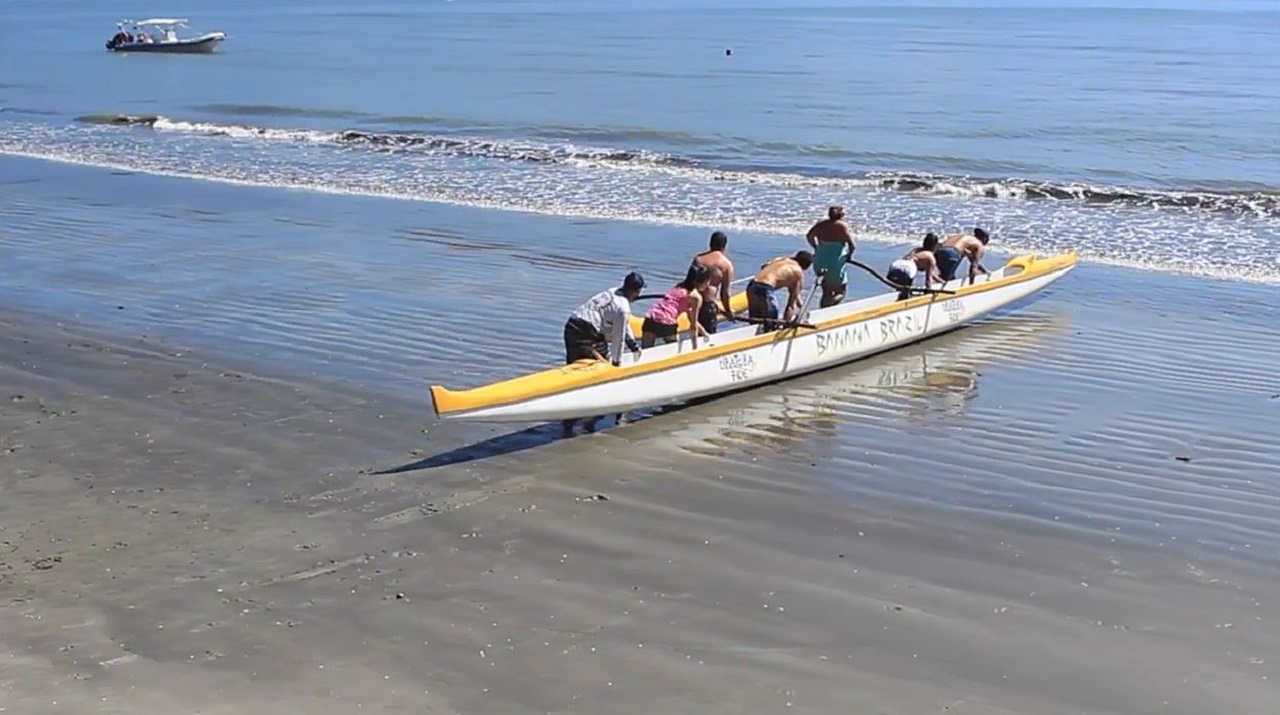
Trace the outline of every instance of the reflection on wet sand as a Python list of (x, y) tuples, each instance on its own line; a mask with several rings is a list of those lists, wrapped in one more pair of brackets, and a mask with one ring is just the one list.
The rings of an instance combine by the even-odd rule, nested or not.
[(663, 418), (646, 420), (616, 434), (630, 441), (656, 439), (677, 443), (681, 449), (709, 456), (724, 456), (730, 452), (764, 453), (795, 447), (810, 440), (816, 448), (836, 438), (841, 428), (866, 417), (900, 424), (909, 431), (932, 428), (962, 416), (977, 393), (981, 371), (988, 366), (1014, 364), (1024, 361), (1067, 326), (1065, 316), (1042, 314), (1007, 316), (845, 367), (756, 389), (666, 413)]

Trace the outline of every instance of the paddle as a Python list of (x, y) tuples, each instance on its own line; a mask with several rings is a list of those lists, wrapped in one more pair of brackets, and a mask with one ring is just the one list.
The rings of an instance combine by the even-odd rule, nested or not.
[(911, 293), (920, 294), (940, 294), (955, 295), (956, 291), (940, 289), (918, 288), (915, 287), (905, 288), (888, 280), (871, 267), (856, 260), (851, 257), (847, 257), (846, 262), (862, 269), (870, 274), (882, 283), (896, 290), (900, 291), (905, 290)]
[(733, 319), (741, 322), (745, 322), (751, 324), (762, 324), (766, 325), (779, 324), (783, 325), (785, 329), (798, 327), (816, 330), (818, 326), (805, 322), (799, 322), (795, 320), (787, 321), (776, 319), (741, 317), (734, 316)]

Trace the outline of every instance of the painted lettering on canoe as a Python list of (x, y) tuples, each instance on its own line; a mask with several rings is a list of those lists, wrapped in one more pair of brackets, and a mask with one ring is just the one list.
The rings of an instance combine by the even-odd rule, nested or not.
[(964, 318), (966, 313), (966, 309), (963, 301), (957, 299), (954, 299), (943, 302), (942, 306), (943, 313), (946, 317), (949, 325), (961, 322)]
[(749, 353), (738, 353), (722, 356), (718, 362), (718, 367), (723, 372), (734, 382), (744, 381), (750, 378), (756, 367), (754, 359)]
[(908, 336), (917, 329), (917, 321), (916, 316), (909, 314), (902, 314), (879, 320), (879, 327), (882, 344), (904, 338)]
[(868, 342), (872, 333), (871, 324), (863, 323), (845, 327), (829, 333), (821, 333), (816, 336), (818, 357), (828, 352), (846, 350), (860, 347)]
[(854, 351), (863, 347), (876, 347), (910, 337), (924, 328), (923, 321), (917, 316), (910, 314), (899, 314), (868, 323), (849, 326), (829, 333), (816, 335), (818, 357), (830, 352)]

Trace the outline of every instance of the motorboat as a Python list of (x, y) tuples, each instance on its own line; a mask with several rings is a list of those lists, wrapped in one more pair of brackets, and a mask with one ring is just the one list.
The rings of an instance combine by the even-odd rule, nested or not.
[[(441, 419), (486, 422), (531, 422), (583, 418), (672, 405), (738, 391), (842, 365), (960, 328), (989, 314), (1031, 298), (1067, 274), (1078, 263), (1075, 251), (1052, 256), (1022, 255), (969, 283), (966, 275), (904, 299), (897, 290), (810, 311), (805, 304), (801, 314), (781, 328), (763, 333), (760, 325), (747, 324), (702, 338), (700, 348), (692, 349), (686, 318), (676, 341), (643, 350), (640, 355), (624, 354), (617, 363), (588, 359), (456, 392), (435, 384), (430, 389), (434, 412)], [(745, 307), (746, 296), (740, 292), (732, 297), (731, 308)]]
[(212, 53), (217, 45), (227, 39), (227, 34), (221, 31), (206, 33), (197, 37), (178, 38), (176, 28), (186, 28), (188, 20), (177, 18), (151, 18), (135, 22), (125, 19), (117, 23), (118, 31), (105, 45), (108, 51), (119, 52), (139, 52), (201, 54)]

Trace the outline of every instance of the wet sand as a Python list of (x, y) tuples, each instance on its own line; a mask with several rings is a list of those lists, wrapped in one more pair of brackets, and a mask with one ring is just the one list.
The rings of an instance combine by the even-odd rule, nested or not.
[[(108, 341), (10, 319), (2, 332), (4, 471), (0, 677), (10, 712), (636, 712), (1266, 713), (1276, 700), (1277, 586), (1267, 573), (1211, 559), (1189, 559), (1123, 543), (1095, 544), (1065, 529), (1033, 528), (964, 509), (900, 508), (837, 493), (824, 470), (798, 464), (822, 455), (792, 451), (794, 470), (780, 473), (776, 459), (695, 454), (658, 446), (661, 419), (469, 465), (410, 470), (420, 441), (403, 428), (417, 408), (411, 401), (351, 396), (334, 386), (235, 371), (180, 348), (138, 340)], [(939, 379), (907, 374), (889, 393), (929, 392)], [(962, 333), (949, 345), (920, 353), (943, 363), (964, 350)], [(902, 482), (923, 474), (916, 458), (891, 467)], [(883, 365), (849, 370), (855, 380), (879, 379)], [(873, 471), (884, 456), (869, 455), (863, 469)], [(756, 443), (761, 453), (787, 446)]]
[[(0, 707), (19, 713), (281, 712), (598, 713), (1271, 713), (1278, 696), (1280, 496), (1274, 435), (1280, 424), (1273, 290), (1084, 265), (1038, 303), (969, 329), (845, 368), (695, 406), (589, 436), (555, 441), (555, 427), (440, 425), (429, 420), (425, 381), (470, 385), (554, 359), (560, 313), (635, 262), (656, 271), (701, 242), (683, 230), (575, 222), (283, 192), (255, 201), (250, 190), (135, 176), (63, 189), (79, 199), (62, 207), (54, 189), (10, 187), (0, 293), (13, 309), (0, 322)], [(174, 233), (151, 232), (136, 180), (169, 192)], [(733, 236), (744, 263), (779, 251), (776, 237)], [(462, 299), (495, 274), (508, 278), (507, 300)], [(584, 260), (569, 267), (544, 257), (570, 252), (576, 241)], [(206, 206), (205, 224), (183, 213), (186, 204)]]

